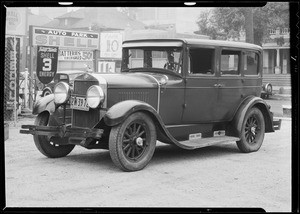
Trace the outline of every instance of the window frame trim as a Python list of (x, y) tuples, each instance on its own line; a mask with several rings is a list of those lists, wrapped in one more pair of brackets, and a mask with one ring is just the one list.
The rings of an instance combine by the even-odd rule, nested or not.
[[(243, 56), (243, 51), (245, 50), (231, 47), (220, 47), (219, 52), (219, 60), (218, 73), (218, 77), (241, 77), (244, 75), (242, 74), (243, 68)], [(238, 57), (239, 57), (238, 62), (238, 67), (237, 72), (238, 70), (239, 74), (233, 74), (235, 75), (228, 74), (222, 75), (221, 70), (221, 63), (222, 51), (225, 50), (230, 50), (239, 52)]]
[[(218, 53), (218, 48), (217, 46), (205, 45), (187, 45), (187, 62), (186, 77), (217, 77), (217, 60), (218, 56), (217, 51)], [(214, 73), (212, 74), (200, 74), (202, 73), (195, 74), (191, 73), (190, 68), (190, 49), (202, 49), (200, 48), (205, 49), (211, 49), (214, 51), (212, 63), (212, 68), (214, 71)]]

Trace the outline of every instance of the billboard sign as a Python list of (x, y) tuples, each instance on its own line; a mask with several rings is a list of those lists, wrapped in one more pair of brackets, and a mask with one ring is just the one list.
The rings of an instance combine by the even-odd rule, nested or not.
[(93, 51), (74, 50), (59, 50), (58, 59), (60, 61), (93, 61)]
[(89, 32), (79, 31), (59, 29), (46, 28), (40, 27), (30, 26), (30, 45), (33, 46), (54, 46), (54, 47), (58, 46), (61, 48), (65, 48), (74, 49), (72, 48), (81, 49), (85, 49), (92, 50), (99, 49), (99, 33)]
[(116, 68), (115, 68), (116, 66), (115, 65), (116, 63), (112, 61), (99, 61), (98, 64), (98, 72), (105, 73), (114, 73)]
[(58, 47), (44, 46), (38, 46), (37, 49), (37, 71), (36, 69), (37, 76), (40, 81), (45, 84), (50, 83), (53, 79), (57, 71), (58, 53)]
[(120, 33), (101, 33), (101, 38), (100, 53), (100, 57), (103, 58), (116, 58), (120, 59), (122, 56), (122, 34)]

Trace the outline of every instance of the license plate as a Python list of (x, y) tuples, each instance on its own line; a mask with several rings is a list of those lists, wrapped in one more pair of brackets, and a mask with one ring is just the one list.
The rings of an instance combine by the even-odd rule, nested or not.
[(87, 103), (85, 98), (81, 97), (76, 97), (72, 96), (70, 100), (70, 108), (73, 109), (87, 111), (89, 111), (89, 107)]

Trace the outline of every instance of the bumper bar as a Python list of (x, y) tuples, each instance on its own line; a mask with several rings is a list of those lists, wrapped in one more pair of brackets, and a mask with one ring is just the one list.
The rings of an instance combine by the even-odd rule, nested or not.
[(276, 130), (280, 130), (281, 126), (281, 124), (282, 120), (280, 119), (278, 119), (274, 120), (273, 118), (273, 129)]
[(55, 126), (44, 126), (26, 125), (22, 125), (21, 128), (20, 133), (25, 134), (40, 135), (44, 135), (58, 137), (62, 137), (60, 138), (67, 137), (68, 137), (89, 138), (87, 137), (95, 138), (101, 138), (101, 137), (103, 133), (103, 129), (92, 128), (92, 129), (88, 128), (84, 128), (65, 126), (67, 125)]

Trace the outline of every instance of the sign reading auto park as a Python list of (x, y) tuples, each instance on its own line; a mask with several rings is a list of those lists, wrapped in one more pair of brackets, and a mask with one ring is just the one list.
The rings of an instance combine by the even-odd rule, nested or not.
[(30, 45), (32, 46), (36, 46), (40, 45), (45, 46), (58, 46), (61, 48), (66, 48), (87, 49), (91, 50), (98, 49), (99, 49), (99, 33), (68, 30), (58, 29), (46, 28), (40, 27), (30, 26), (30, 30), (31, 36)]
[(38, 46), (37, 49), (37, 71), (36, 69), (38, 79), (43, 83), (45, 84), (50, 83), (53, 79), (57, 71), (58, 51), (58, 47), (44, 46)]

